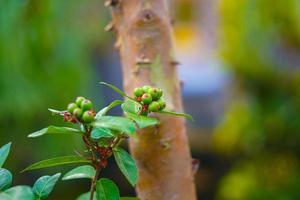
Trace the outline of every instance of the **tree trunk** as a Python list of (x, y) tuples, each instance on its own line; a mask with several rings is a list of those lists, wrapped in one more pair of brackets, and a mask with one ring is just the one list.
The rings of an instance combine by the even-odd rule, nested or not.
[[(182, 107), (180, 85), (177, 74), (177, 62), (174, 56), (174, 48), (172, 38), (172, 31), (171, 22), (168, 9), (168, 0), (108, 0), (105, 5), (111, 6), (113, 21), (105, 28), (114, 30), (117, 38), (115, 46), (119, 51), (122, 64), (124, 89), (128, 94), (132, 94), (135, 87), (146, 85), (156, 86), (163, 89), (164, 93), (164, 97), (167, 103), (167, 109), (182, 112)], [(192, 166), (192, 161), (189, 148), (185, 125), (185, 120), (179, 117), (157, 115), (161, 122), (159, 126), (141, 131), (137, 132), (137, 137), (130, 140), (130, 149), (137, 164), (139, 172), (137, 188), (138, 197), (142, 200), (195, 200), (196, 196)]]

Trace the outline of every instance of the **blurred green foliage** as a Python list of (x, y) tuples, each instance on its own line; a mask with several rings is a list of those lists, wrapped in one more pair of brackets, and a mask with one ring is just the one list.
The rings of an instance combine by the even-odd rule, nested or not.
[(217, 199), (225, 199), (232, 200), (239, 199), (243, 200), (252, 199), (262, 200), (269, 199), (300, 199), (300, 192), (298, 187), (300, 183), (300, 170), (299, 166), (300, 156), (300, 66), (300, 2), (296, 0), (220, 0), (220, 43), (221, 53), (228, 68), (233, 74), (234, 80), (235, 93), (223, 121), (218, 127), (214, 136), (214, 145), (217, 151), (226, 155), (234, 161), (231, 169), (221, 181)]
[[(79, 0), (66, 1), (58, 0), (0, 0), (0, 106), (2, 115), (0, 115), (0, 145), (13, 140), (12, 152), (17, 159), (9, 160), (12, 166), (18, 165), (18, 170), (25, 166), (24, 161), (29, 164), (33, 160), (42, 159), (43, 156), (55, 156), (70, 150), (63, 139), (49, 139), (41, 142), (31, 141), (25, 137), (29, 133), (54, 122), (55, 118), (46, 110), (50, 107), (64, 110), (67, 103), (78, 95), (95, 96), (90, 89), (91, 80), (96, 80), (92, 59), (93, 51), (106, 40), (103, 30), (104, 25), (107, 21), (108, 12), (104, 12), (103, 2), (94, 0), (85, 1)], [(40, 150), (36, 151), (40, 142)]]

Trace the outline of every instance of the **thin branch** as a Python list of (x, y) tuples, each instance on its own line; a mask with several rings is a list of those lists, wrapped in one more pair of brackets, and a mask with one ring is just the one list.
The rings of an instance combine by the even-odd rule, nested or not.
[(102, 167), (100, 166), (98, 166), (94, 177), (92, 181), (90, 192), (90, 200), (93, 200), (94, 193), (96, 189), (96, 184), (100, 174)]

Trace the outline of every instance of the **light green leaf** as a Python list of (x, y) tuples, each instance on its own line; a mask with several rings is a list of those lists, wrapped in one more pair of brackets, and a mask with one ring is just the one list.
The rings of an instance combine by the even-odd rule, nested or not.
[[(82, 194), (77, 198), (75, 199), (78, 200), (90, 200), (90, 192), (88, 192), (83, 194)], [(94, 193), (93, 200), (97, 200), (96, 193)]]
[(111, 84), (103, 82), (100, 82), (100, 84), (105, 85), (112, 89), (116, 92), (123, 96), (128, 98), (134, 100), (133, 98), (129, 96), (121, 90), (115, 86)]
[(85, 127), (82, 123), (80, 126), (80, 130), (83, 132), (85, 132)]
[(134, 197), (121, 197), (120, 200), (140, 200), (138, 198)]
[(63, 176), (62, 180), (67, 180), (83, 178), (88, 178), (93, 179), (95, 175), (95, 170), (92, 166), (88, 165), (83, 165), (85, 166), (80, 166), (74, 169), (73, 169)]
[(106, 128), (111, 129), (117, 131), (126, 133), (131, 134), (135, 133), (136, 129), (135, 125), (131, 120), (124, 117), (110, 116), (100, 116), (93, 124), (93, 126), (97, 128)]
[(122, 110), (126, 113), (130, 113), (137, 114), (141, 108), (141, 104), (140, 106), (136, 101), (130, 100), (126, 100), (121, 106)]
[(114, 136), (113, 132), (109, 129), (105, 128), (94, 128), (91, 133), (91, 138), (96, 140), (102, 138), (109, 138)]
[(27, 136), (30, 138), (39, 137), (48, 134), (76, 134), (80, 135), (84, 133), (83, 132), (79, 130), (72, 128), (66, 127), (62, 127), (50, 126), (46, 128), (45, 128), (30, 134), (30, 135)]
[(52, 167), (62, 165), (77, 163), (89, 163), (90, 161), (83, 158), (79, 156), (61, 156), (63, 157), (58, 157), (45, 160), (38, 162), (28, 167), (21, 171), (21, 172), (38, 169)]
[(118, 166), (124, 175), (133, 187), (134, 186), (135, 186), (137, 182), (138, 175), (137, 168), (135, 162), (131, 156), (130, 154), (129, 154), (124, 150), (120, 148), (117, 148), (113, 150), (114, 152), (114, 156)]
[(99, 145), (100, 146), (108, 147), (111, 143), (112, 139), (113, 138), (105, 138), (103, 137), (99, 139), (98, 138), (97, 142)]
[(8, 155), (10, 150), (11, 144), (11, 142), (5, 145), (0, 148), (0, 167), (2, 167), (7, 158)]
[(115, 86), (111, 84), (104, 82), (100, 82), (100, 84), (105, 85), (112, 89), (121, 95), (125, 97), (127, 97), (126, 93), (125, 93), (121, 90)]
[(123, 103), (124, 102), (120, 100), (116, 100), (112, 102), (107, 106), (102, 109), (97, 113), (95, 117), (96, 119), (101, 116), (106, 115), (106, 113), (114, 107)]
[(160, 111), (157, 113), (167, 114), (175, 116), (184, 117), (188, 119), (193, 120), (193, 117), (191, 115), (183, 113), (179, 113), (171, 111), (163, 110), (164, 111)]
[(97, 199), (100, 200), (118, 200), (120, 199), (119, 190), (115, 183), (109, 179), (105, 178), (101, 178), (97, 183), (96, 187)]
[(3, 200), (35, 200), (34, 195), (31, 188), (28, 186), (17, 186), (10, 188), (5, 191), (0, 193), (0, 199)]
[(0, 200), (10, 200), (10, 196), (7, 196), (9, 195), (3, 192), (0, 192)]
[(32, 189), (32, 190), (35, 195), (37, 200), (46, 199), (52, 191), (55, 185), (59, 179), (59, 178), (61, 175), (61, 173), (58, 173), (52, 176), (43, 176), (38, 179), (35, 183)]
[(138, 127), (142, 129), (143, 128), (150, 127), (148, 126), (153, 126), (159, 124), (159, 120), (156, 118), (144, 116), (138, 115), (131, 113), (126, 113), (127, 117), (131, 119), (137, 123)]
[(48, 109), (52, 114), (61, 115), (65, 115), (63, 114), (67, 112), (67, 110), (61, 111), (49, 108)]
[(12, 176), (11, 172), (3, 168), (0, 168), (0, 191), (2, 191), (10, 187), (10, 186), (12, 182)]

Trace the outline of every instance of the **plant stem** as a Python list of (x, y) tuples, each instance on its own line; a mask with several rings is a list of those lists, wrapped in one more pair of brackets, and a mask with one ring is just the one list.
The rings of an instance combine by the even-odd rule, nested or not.
[[(96, 169), (96, 171), (95, 175), (92, 180), (91, 184), (90, 193), (90, 200), (93, 200), (95, 189), (96, 191), (96, 186), (98, 178), (99, 178), (100, 172), (103, 169), (101, 168), (105, 168), (107, 162), (107, 158), (111, 156), (111, 153), (112, 149), (118, 145), (122, 139), (122, 136), (118, 136), (114, 138), (110, 145), (106, 148), (106, 150), (104, 154), (99, 156), (99, 160), (97, 157), (98, 144), (93, 144), (93, 143), (90, 138), (90, 131), (92, 130), (88, 130), (85, 126), (86, 132), (86, 136), (83, 136), (83, 140), (90, 151), (92, 155), (92, 160), (93, 164)], [(102, 163), (104, 162), (105, 164)]]
[(114, 139), (110, 145), (108, 146), (111, 148), (115, 148), (120, 142), (122, 138), (119, 136), (118, 136), (115, 138)]
[(98, 178), (100, 174), (100, 172), (102, 168), (99, 166), (98, 166), (94, 177), (91, 184), (90, 195), (90, 200), (93, 200), (94, 193), (96, 188), (96, 185)]

